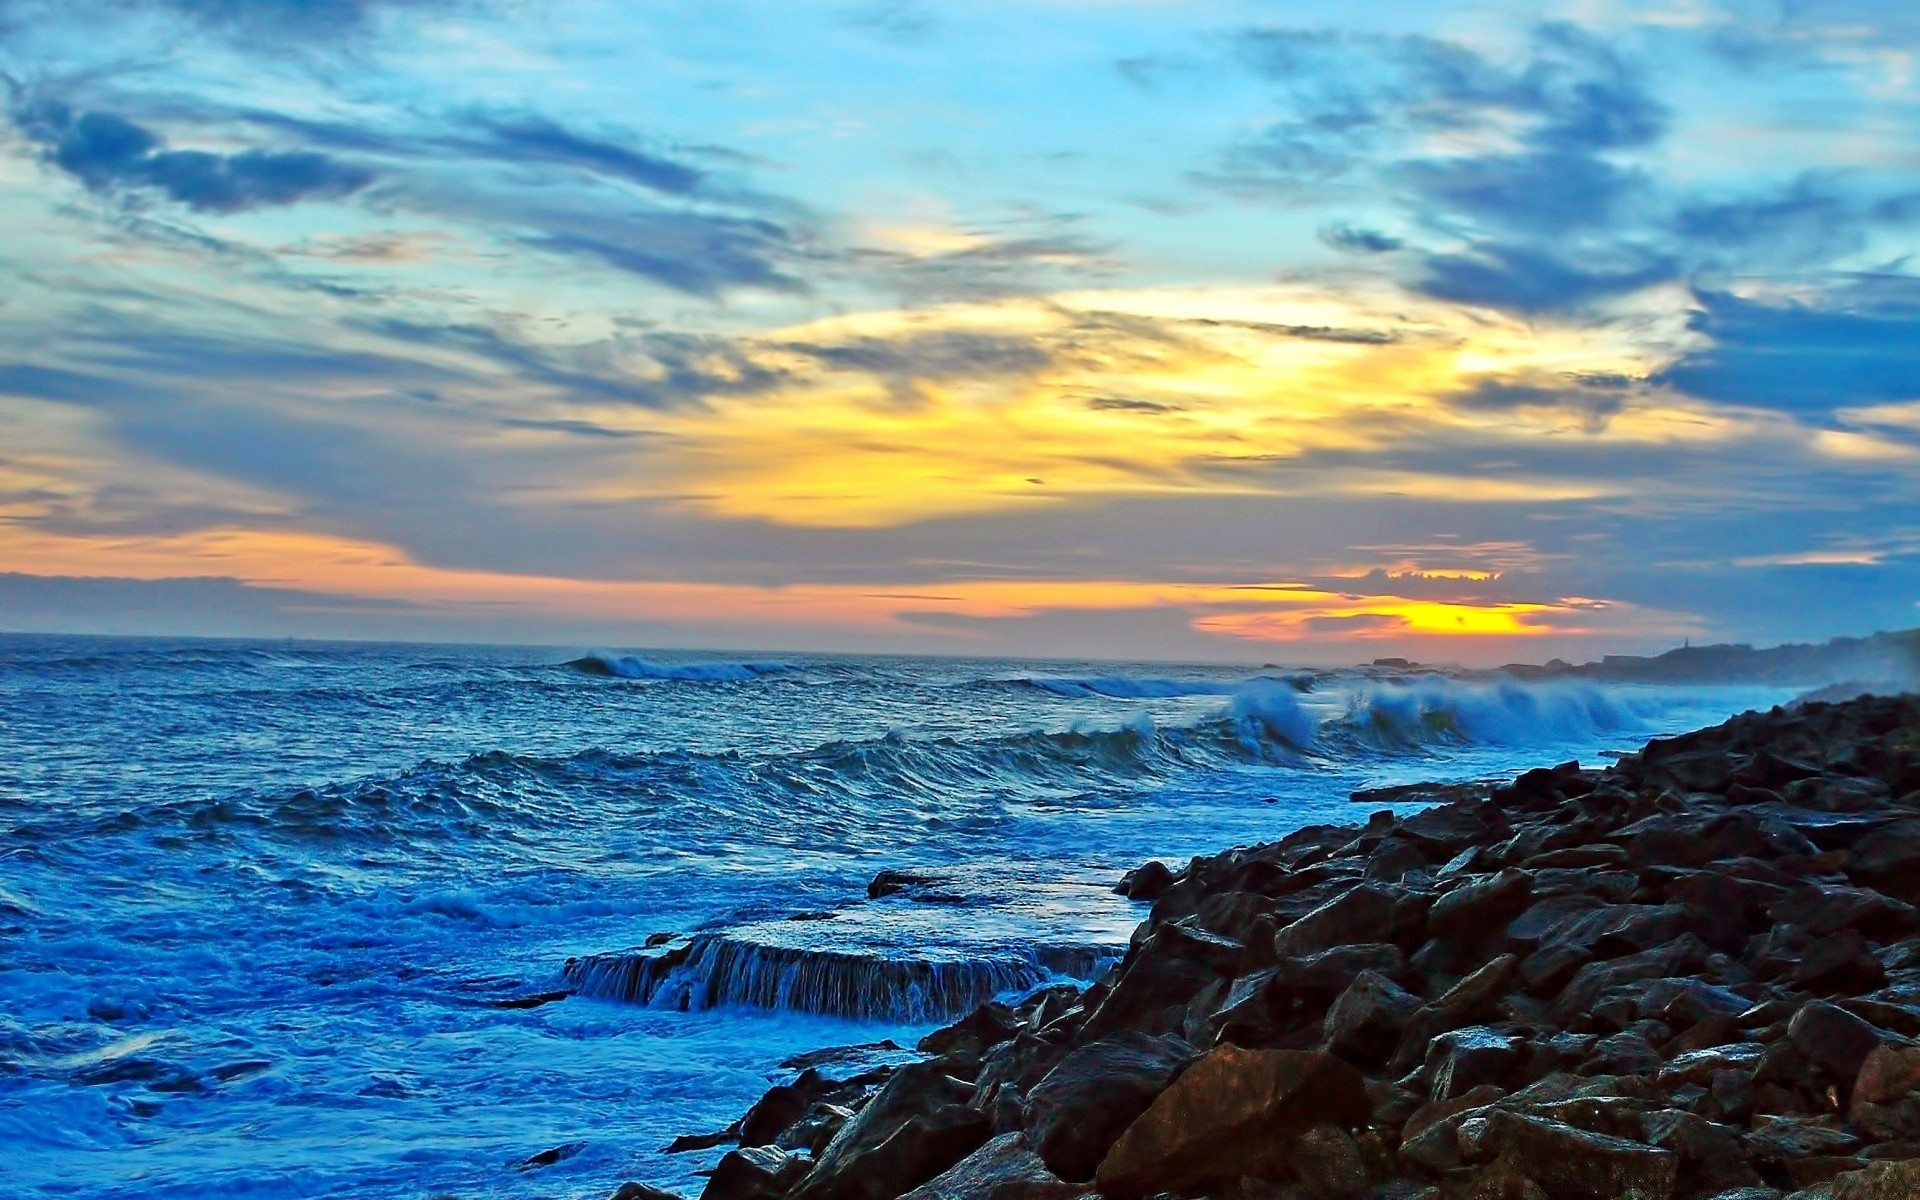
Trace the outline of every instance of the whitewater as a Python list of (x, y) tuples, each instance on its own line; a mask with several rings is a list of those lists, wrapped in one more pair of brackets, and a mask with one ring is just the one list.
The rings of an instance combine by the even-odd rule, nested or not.
[(1483, 779), (1573, 757), (1586, 761), (1791, 697), (1780, 689), (1530, 684), (1380, 668), (1338, 672), (1206, 666), (62, 637), (0, 635), (0, 1177), (14, 1196), (596, 1196), (631, 1178), (693, 1195), (720, 1150), (662, 1154), (675, 1135), (722, 1129), (803, 1051), (857, 1045), (834, 1069), (904, 1060), (918, 1032), (982, 999), (1097, 974), (1145, 912), (1111, 891), (1120, 874), (1151, 857), (1169, 862), (1364, 814), (1351, 791), (1418, 781)]

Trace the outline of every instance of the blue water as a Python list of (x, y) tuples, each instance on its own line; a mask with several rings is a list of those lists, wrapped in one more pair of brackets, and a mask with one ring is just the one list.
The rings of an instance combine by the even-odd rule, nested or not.
[[(665, 1141), (732, 1121), (797, 1050), (915, 1036), (908, 1023), (731, 1007), (685, 1012), (578, 996), (524, 1009), (499, 1003), (560, 989), (567, 958), (640, 945), (651, 934), (772, 931), (793, 944), (882, 956), (966, 958), (1024, 938), (1121, 944), (1140, 913), (1104, 885), (1149, 856), (1176, 861), (1318, 821), (1364, 818), (1345, 798), (1357, 786), (1490, 775), (1620, 748), (1786, 698), (1768, 689), (1614, 689), (1138, 664), (610, 653), (576, 664), (578, 652), (535, 649), (0, 636), (0, 1178), (9, 1194), (52, 1196), (603, 1196), (623, 1178), (694, 1192), (717, 1153), (664, 1156)], [(866, 883), (881, 868), (944, 868), (966, 904), (866, 899)], [(585, 1148), (551, 1167), (516, 1170), (527, 1155), (572, 1142)]]

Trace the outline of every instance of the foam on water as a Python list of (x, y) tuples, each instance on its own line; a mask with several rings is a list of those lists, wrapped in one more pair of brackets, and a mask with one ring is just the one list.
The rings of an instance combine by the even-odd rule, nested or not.
[[(712, 1156), (659, 1156), (673, 1135), (723, 1126), (755, 1099), (785, 1056), (824, 1045), (897, 1040), (986, 996), (1096, 973), (1142, 912), (1108, 890), (1124, 869), (1283, 834), (1301, 823), (1355, 818), (1350, 789), (1431, 778), (1468, 778), (1620, 748), (1786, 697), (1768, 691), (1499, 685), (1376, 672), (1280, 678), (1232, 668), (807, 657), (778, 663), (602, 653), (600, 671), (546, 650), (10, 637), (0, 639), (0, 1154), (13, 1194), (59, 1196), (592, 1196), (629, 1177), (694, 1193)], [(513, 1170), (528, 1154), (579, 1140), (587, 1149), (537, 1173)], [(909, 868), (921, 884), (867, 895), (881, 868)]]

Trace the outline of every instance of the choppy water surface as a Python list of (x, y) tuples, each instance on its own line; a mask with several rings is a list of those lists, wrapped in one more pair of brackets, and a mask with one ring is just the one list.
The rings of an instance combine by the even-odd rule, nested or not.
[[(1610, 689), (1227, 668), (913, 659), (567, 653), (538, 649), (17, 637), (0, 637), (0, 1173), (15, 1194), (58, 1196), (603, 1196), (619, 1179), (643, 1179), (692, 1193), (715, 1154), (659, 1155), (673, 1135), (723, 1126), (757, 1096), (784, 1056), (823, 1045), (907, 1038), (936, 1015), (951, 973), (1023, 987), (1040, 971), (1086, 971), (1141, 915), (1103, 885), (1148, 856), (1180, 860), (1317, 821), (1364, 817), (1345, 798), (1356, 786), (1483, 776), (1620, 748), (1786, 698), (1768, 689)], [(563, 988), (566, 960), (641, 945), (654, 933), (692, 936), (700, 954), (647, 1004), (578, 995), (528, 1008), (514, 1005)], [(930, 871), (929, 882), (869, 901), (866, 884), (882, 868)], [(863, 999), (819, 963), (883, 963)], [(527, 1155), (572, 1142), (585, 1147), (555, 1166), (517, 1170)]]

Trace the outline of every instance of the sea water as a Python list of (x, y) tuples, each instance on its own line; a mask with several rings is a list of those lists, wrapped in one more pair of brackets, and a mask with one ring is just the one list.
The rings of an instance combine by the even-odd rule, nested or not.
[[(1145, 912), (1110, 888), (1127, 868), (1275, 838), (1306, 823), (1364, 819), (1351, 790), (1420, 780), (1480, 778), (1616, 750), (1789, 698), (1780, 690), (1531, 684), (1382, 669), (1324, 672), (1198, 666), (786, 655), (740, 656), (396, 645), (0, 636), (0, 1191), (35, 1196), (603, 1196), (630, 1178), (693, 1194), (720, 1151), (662, 1154), (674, 1135), (724, 1128), (803, 1050), (911, 1040), (980, 997), (1098, 973)], [(905, 882), (868, 890), (882, 870)]]

